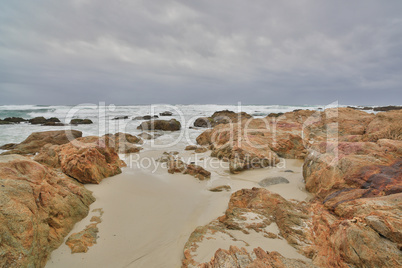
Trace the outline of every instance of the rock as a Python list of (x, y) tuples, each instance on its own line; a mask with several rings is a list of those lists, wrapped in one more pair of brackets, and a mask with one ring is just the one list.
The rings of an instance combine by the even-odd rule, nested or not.
[(12, 143), (8, 143), (10, 144), (6, 144), (2, 146), (0, 146), (0, 150), (10, 150), (14, 148), (16, 148), (14, 147), (18, 144)]
[(198, 147), (195, 149), (195, 153), (203, 153), (208, 151), (208, 148), (202, 147)]
[[(283, 115), (285, 113), (280, 113), (282, 112), (278, 113), (271, 113), (266, 116), (268, 117), (278, 117)], [(295, 110), (292, 112), (296, 112), (301, 110)]]
[(228, 185), (221, 185), (223, 186), (219, 186), (208, 189), (209, 191), (214, 192), (230, 191), (231, 189), (232, 188)]
[(159, 118), (157, 117), (159, 116), (155, 115), (150, 116), (152, 115), (147, 115), (143, 116), (138, 116), (132, 119), (135, 120), (149, 120), (153, 118)]
[(12, 122), (1, 120), (0, 121), (0, 125), (5, 125), (12, 124)]
[(75, 223), (87, 216), (89, 210), (89, 206), (95, 199), (90, 192), (74, 180), (60, 173), (54, 171), (26, 157), (15, 155), (0, 156), (0, 200), (0, 267), (44, 267), (52, 251), (62, 244), (65, 236), (71, 231)]
[(183, 174), (187, 174), (191, 175), (200, 180), (202, 180), (209, 179), (211, 176), (211, 172), (210, 172), (206, 170), (202, 167), (194, 164), (189, 164), (184, 171)]
[(59, 131), (55, 131), (35, 132), (31, 134), (28, 138), (19, 144), (14, 146), (11, 151), (5, 152), (1, 155), (12, 154), (34, 154), (40, 151), (42, 147), (43, 147), (47, 144), (59, 145), (68, 143), (73, 140), (77, 138), (82, 136), (82, 132), (74, 130), (63, 130)]
[(400, 110), (402, 109), (402, 106), (395, 106), (389, 105), (391, 106), (375, 107), (372, 109), (375, 111), (385, 111)]
[(167, 162), (168, 170), (169, 174), (180, 173), (187, 174), (191, 175), (200, 180), (210, 179), (211, 173), (203, 168), (203, 167), (193, 164), (188, 164), (190, 165), (185, 164), (182, 160), (177, 158), (172, 154), (169, 154), (164, 157), (163, 157), (158, 161), (163, 162)]
[(200, 117), (202, 118), (197, 118), (194, 123), (194, 127), (198, 127), (207, 128), (213, 127), (212, 126), (211, 120), (207, 117)]
[(286, 178), (282, 177), (269, 177), (271, 178), (266, 178), (262, 180), (258, 183), (260, 186), (265, 187), (272, 185), (281, 184), (288, 184), (289, 182)]
[(199, 147), (195, 145), (189, 145), (187, 146), (186, 146), (185, 150), (194, 150), (196, 154), (197, 153), (203, 153), (209, 150), (208, 149), (208, 148), (203, 147)]
[(161, 116), (171, 116), (174, 114), (172, 112), (166, 111), (158, 114)]
[(46, 123), (54, 122), (52, 123), (60, 123), (61, 122), (58, 118), (54, 117), (52, 117), (48, 119), (47, 118)]
[(92, 120), (88, 119), (72, 119), (70, 122), (70, 124), (74, 125), (85, 124), (91, 124), (93, 123)]
[(376, 141), (380, 139), (385, 139), (402, 140), (402, 110), (396, 110), (398, 111), (383, 112), (377, 113), (372, 121), (366, 126), (364, 136), (364, 141)]
[(10, 122), (13, 123), (19, 123), (29, 121), (20, 117), (7, 117), (9, 118), (5, 118), (4, 121)]
[(201, 127), (205, 128), (208, 127), (213, 127), (220, 124), (224, 124), (241, 122), (243, 120), (252, 118), (252, 116), (244, 112), (238, 113), (233, 112), (233, 111), (224, 110), (222, 111), (218, 111), (214, 113), (211, 117), (205, 117), (197, 118), (194, 123), (195, 128), (196, 127)]
[(118, 120), (127, 119), (130, 117), (126, 116), (116, 116), (111, 120)]
[(190, 145), (186, 146), (185, 150), (196, 150), (198, 146), (194, 145)]
[(150, 131), (156, 130), (173, 131), (177, 131), (181, 129), (181, 125), (180, 122), (175, 119), (172, 119), (168, 121), (164, 120), (152, 120), (144, 122), (139, 126), (138, 125), (137, 129), (146, 130), (152, 130)]
[(50, 166), (54, 168), (60, 168), (62, 172), (82, 183), (92, 183), (99, 184), (101, 180), (107, 177), (113, 176), (121, 173), (120, 167), (124, 166), (124, 162), (122, 162), (113, 147), (113, 142), (106, 136), (101, 138), (94, 136), (89, 136), (87, 137), (79, 138), (67, 144), (61, 145), (45, 146), (34, 159), (39, 162)]
[(136, 144), (143, 144), (143, 140), (133, 135), (126, 133), (122, 133), (120, 132), (113, 135), (111, 134), (106, 134), (109, 138), (109, 146), (113, 148), (116, 152), (124, 154), (134, 153), (138, 153), (142, 148), (135, 145)]
[(43, 124), (47, 122), (46, 118), (42, 117), (37, 117), (27, 120), (30, 122), (28, 123), (35, 124)]
[(95, 222), (86, 226), (85, 229), (80, 232), (76, 233), (74, 233), (68, 237), (68, 238), (65, 244), (70, 247), (71, 251), (71, 253), (84, 253), (88, 251), (89, 247), (90, 247), (94, 244), (96, 244), (97, 238), (97, 234), (99, 231), (97, 227), (98, 224), (102, 222), (101, 216), (103, 215), (103, 210), (101, 209), (96, 209), (95, 212), (99, 212), (100, 216), (93, 216), (90, 221), (91, 222)]
[(66, 242), (66, 246), (67, 244), (70, 248), (72, 253), (86, 253), (91, 246), (96, 243), (97, 238), (97, 234), (99, 231), (95, 223), (93, 223), (89, 225), (82, 231), (71, 235)]
[[(314, 266), (302, 260), (285, 258), (279, 253), (274, 251), (270, 253), (265, 251), (259, 247), (253, 250), (254, 255), (247, 252), (245, 248), (240, 249), (234, 246), (230, 246), (229, 250), (220, 249), (216, 251), (214, 256), (209, 263), (205, 263), (198, 266), (201, 268), (238, 267), (244, 268), (249, 267), (262, 267), (260, 268), (266, 267), (285, 268), (289, 267), (296, 268), (314, 267)], [(184, 265), (185, 268), (189, 266)]]

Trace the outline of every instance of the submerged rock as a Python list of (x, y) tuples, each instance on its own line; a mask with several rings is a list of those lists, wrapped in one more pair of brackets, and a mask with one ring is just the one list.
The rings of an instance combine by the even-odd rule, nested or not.
[(158, 114), (161, 116), (172, 116), (173, 114), (173, 113), (169, 111), (166, 111)]
[(15, 155), (0, 156), (0, 236), (0, 267), (44, 267), (52, 251), (60, 246), (66, 236), (71, 230), (75, 223), (87, 216), (89, 210), (89, 206), (95, 199), (90, 192), (77, 182), (61, 173), (56, 172), (26, 157)]
[(281, 184), (288, 184), (289, 182), (286, 178), (282, 177), (273, 177), (269, 178), (266, 178), (262, 180), (258, 183), (260, 186), (265, 187), (272, 185)]

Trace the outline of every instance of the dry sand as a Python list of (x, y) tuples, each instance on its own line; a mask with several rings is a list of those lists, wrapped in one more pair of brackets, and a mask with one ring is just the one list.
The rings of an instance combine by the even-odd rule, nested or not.
[[(286, 166), (279, 168), (270, 168), (243, 172), (237, 175), (229, 174), (226, 163), (214, 160), (218, 164), (215, 168), (210, 166), (210, 152), (195, 155), (187, 150), (179, 153), (189, 162), (195, 161), (195, 157), (206, 159), (202, 163), (196, 162), (212, 172), (211, 180), (201, 182), (189, 175), (175, 174), (169, 174), (164, 167), (157, 166), (161, 164), (152, 160), (160, 157), (164, 151), (144, 151), (137, 155), (131, 155), (132, 159), (126, 158), (128, 165), (120, 175), (105, 179), (98, 185), (85, 185), (88, 189), (92, 191), (97, 200), (91, 206), (91, 211), (98, 208), (103, 208), (102, 223), (98, 224), (99, 231), (97, 244), (89, 248), (89, 252), (72, 254), (69, 248), (64, 244), (52, 253), (51, 257), (46, 266), (47, 268), (60, 267), (144, 267), (148, 268), (157, 267), (180, 267), (181, 263), (183, 248), (189, 236), (197, 226), (204, 225), (222, 215), (226, 209), (231, 193), (242, 188), (260, 187), (257, 182), (267, 177), (276, 176), (283, 176), (289, 180), (290, 184), (274, 185), (265, 188), (281, 195), (286, 198), (293, 198), (299, 200), (309, 199), (309, 195), (304, 189), (301, 172), (301, 161), (295, 160), (286, 160)], [(261, 246), (266, 250), (276, 250), (286, 256), (300, 257), (297, 252), (286, 253), (293, 249), (288, 245), (281, 245), (277, 239), (260, 240), (251, 236), (255, 241), (249, 245)], [(216, 246), (228, 249), (231, 244), (231, 240), (219, 241), (207, 251), (202, 259), (209, 260), (213, 255)], [(78, 232), (84, 229), (92, 216), (97, 213), (91, 212), (84, 220), (76, 224), (71, 233)], [(231, 192), (209, 192), (209, 188), (220, 185), (231, 185)], [(295, 173), (283, 172), (290, 169)]]

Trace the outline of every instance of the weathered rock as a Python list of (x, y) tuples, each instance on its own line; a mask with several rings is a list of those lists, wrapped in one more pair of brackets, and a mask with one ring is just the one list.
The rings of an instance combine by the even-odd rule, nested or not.
[(364, 140), (371, 141), (376, 141), (379, 139), (383, 139), (402, 140), (402, 110), (396, 110), (398, 111), (383, 112), (376, 114), (374, 118), (368, 125), (365, 130)]
[(26, 157), (16, 155), (0, 156), (0, 241), (0, 267), (44, 267), (52, 251), (60, 246), (66, 236), (77, 222), (84, 218), (88, 213), (88, 207), (95, 199), (90, 192), (74, 180), (60, 173), (56, 172)]
[(12, 124), (12, 122), (6, 121), (0, 119), (0, 125), (7, 125)]
[(192, 164), (188, 164), (188, 165), (185, 163), (180, 159), (176, 157), (172, 154), (169, 154), (159, 160), (161, 162), (167, 162), (168, 170), (168, 172), (172, 174), (177, 173), (189, 174), (200, 180), (210, 179), (211, 173), (200, 166)]
[(59, 145), (68, 143), (73, 140), (77, 138), (82, 136), (82, 132), (74, 130), (63, 130), (59, 131), (55, 131), (35, 132), (31, 134), (28, 138), (19, 144), (14, 146), (11, 151), (5, 152), (1, 155), (12, 154), (34, 154), (40, 151), (43, 146), (47, 144)]
[(2, 146), (0, 146), (0, 150), (10, 150), (14, 148), (16, 148), (14, 147), (18, 144), (12, 143), (8, 143), (10, 144), (6, 144)]
[(229, 250), (220, 249), (216, 251), (214, 256), (209, 263), (205, 263), (198, 266), (201, 268), (207, 268), (234, 267), (245, 268), (250, 267), (259, 268), (268, 267), (281, 268), (285, 268), (290, 267), (295, 268), (316, 267), (312, 265), (301, 260), (296, 259), (292, 259), (286, 258), (277, 252), (265, 252), (261, 247), (253, 249), (254, 257), (243, 248), (240, 249), (234, 246), (230, 246)]
[(122, 173), (120, 167), (124, 166), (124, 162), (122, 162), (113, 147), (110, 146), (111, 142), (109, 137), (101, 137), (89, 136), (87, 137), (79, 138), (67, 144), (59, 146), (54, 145), (52, 146), (48, 145), (43, 148), (38, 155), (35, 156), (35, 161), (48, 165), (55, 168), (61, 168), (62, 172), (82, 183), (94, 183), (98, 184), (102, 179)]
[(288, 184), (289, 182), (286, 178), (282, 177), (269, 177), (271, 178), (266, 178), (262, 180), (258, 183), (260, 186), (265, 187), (278, 184)]
[(192, 164), (188, 164), (190, 165), (187, 165), (185, 171), (184, 169), (183, 174), (187, 174), (191, 175), (200, 180), (202, 180), (209, 179), (211, 176), (211, 172), (210, 172), (206, 170), (202, 167), (197, 165)]
[(36, 118), (29, 119), (29, 123), (34, 124), (43, 124), (47, 122), (46, 118), (42, 117), (34, 117)]
[(93, 123), (92, 120), (88, 119), (72, 119), (70, 122), (70, 124), (74, 125), (87, 124), (91, 124)]
[(224, 111), (218, 111), (214, 113), (211, 117), (205, 117), (197, 118), (194, 123), (195, 128), (196, 127), (213, 127), (222, 124), (235, 123), (240, 122), (245, 119), (249, 119), (253, 117), (252, 116), (244, 112), (236, 113), (232, 111), (226, 110), (222, 110)]
[(60, 123), (61, 122), (58, 118), (54, 117), (52, 117), (48, 119), (47, 118), (46, 123), (54, 122), (52, 123)]
[(173, 131), (177, 131), (181, 129), (181, 125), (180, 122), (175, 119), (172, 119), (168, 121), (164, 120), (152, 120), (144, 122), (139, 126), (138, 125), (137, 129), (146, 130), (152, 130), (150, 131), (156, 130)]
[(220, 186), (219, 186), (208, 189), (209, 191), (214, 192), (230, 191), (231, 189), (232, 188), (228, 185), (222, 185)]
[(90, 247), (97, 242), (97, 234), (99, 231), (97, 225), (102, 222), (101, 216), (103, 215), (103, 209), (97, 209), (92, 211), (99, 212), (99, 216), (93, 216), (90, 221), (92, 223), (85, 227), (85, 229), (77, 233), (73, 233), (73, 234), (69, 236), (65, 244), (70, 247), (72, 253), (83, 253), (87, 252)]
[(133, 135), (126, 133), (122, 133), (120, 132), (113, 135), (111, 134), (106, 134), (109, 138), (108, 142), (109, 142), (108, 146), (113, 147), (116, 152), (124, 154), (134, 153), (138, 153), (142, 148), (135, 145), (136, 144), (143, 144), (143, 140)]
[(41, 125), (45, 126), (64, 126), (65, 124), (58, 122), (47, 122)]
[(5, 118), (4, 121), (10, 122), (13, 123), (19, 123), (29, 121), (20, 117), (7, 117), (9, 118)]
[(173, 113), (169, 111), (166, 111), (158, 114), (161, 116), (172, 116), (173, 114)]
[(373, 110), (376, 111), (385, 111), (400, 110), (402, 109), (402, 106), (395, 106), (389, 105), (391, 106), (374, 107)]
[(202, 147), (198, 147), (195, 149), (195, 153), (203, 153), (208, 151), (208, 148)]
[(187, 146), (186, 146), (185, 150), (195, 150), (199, 147), (198, 146), (194, 145), (189, 145)]

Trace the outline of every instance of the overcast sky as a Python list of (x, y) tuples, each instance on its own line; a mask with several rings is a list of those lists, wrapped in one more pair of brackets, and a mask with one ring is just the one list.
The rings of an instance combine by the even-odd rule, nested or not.
[(327, 104), (337, 100), (342, 104), (402, 104), (402, 0), (243, 0), (195, 0), (191, 1), (143, 0), (39, 0), (35, 1), (17, 0), (2, 0), (0, 4), (0, 104), (74, 104), (103, 101), (116, 104), (149, 104), (153, 103), (190, 104), (214, 103), (235, 104), (239, 101), (250, 104)]

